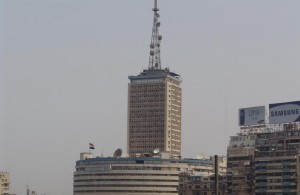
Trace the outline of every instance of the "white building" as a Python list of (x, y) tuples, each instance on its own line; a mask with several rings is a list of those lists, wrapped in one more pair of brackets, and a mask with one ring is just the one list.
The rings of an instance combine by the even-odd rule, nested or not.
[(114, 158), (110, 157), (104, 158), (100, 157), (92, 158), (91, 153), (82, 153), (80, 160), (76, 162), (76, 170), (74, 173), (74, 195), (135, 195), (152, 195), (156, 194), (163, 195), (178, 195), (179, 179), (179, 174), (183, 172), (191, 172), (205, 175), (209, 175), (213, 173), (213, 164), (212, 160), (206, 159), (179, 159), (161, 158), (163, 155), (159, 157), (121, 158)]

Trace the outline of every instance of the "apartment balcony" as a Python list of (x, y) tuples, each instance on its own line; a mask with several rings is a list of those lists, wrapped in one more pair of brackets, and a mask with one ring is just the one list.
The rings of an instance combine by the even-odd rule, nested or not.
[(259, 182), (255, 184), (258, 186), (266, 186), (267, 184), (267, 182)]
[(285, 186), (296, 186), (298, 184), (295, 182), (283, 182), (282, 185)]
[(255, 172), (267, 172), (267, 169), (266, 168), (262, 168), (260, 169), (256, 169)]
[(261, 176), (257, 176), (255, 177), (259, 179), (263, 179), (267, 178), (267, 175), (262, 175)]

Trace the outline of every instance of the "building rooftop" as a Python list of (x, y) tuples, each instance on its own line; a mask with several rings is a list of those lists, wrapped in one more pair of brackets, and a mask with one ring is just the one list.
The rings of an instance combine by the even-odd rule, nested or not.
[(196, 165), (208, 166), (212, 166), (212, 161), (207, 159), (165, 159), (152, 157), (132, 158), (124, 158), (104, 157), (97, 157), (95, 158), (88, 158), (84, 160), (78, 160), (76, 163), (76, 165), (91, 163), (91, 164), (96, 163), (103, 163), (108, 164), (106, 163), (119, 164), (162, 164), (163, 162), (180, 163), (184, 163)]
[(160, 78), (164, 78), (168, 76), (169, 76), (174, 79), (178, 81), (178, 82), (182, 82), (180, 75), (176, 74), (177, 73), (172, 72), (167, 68), (164, 69), (144, 70), (139, 75), (135, 76), (131, 76), (127, 77), (132, 81), (133, 80), (153, 79)]

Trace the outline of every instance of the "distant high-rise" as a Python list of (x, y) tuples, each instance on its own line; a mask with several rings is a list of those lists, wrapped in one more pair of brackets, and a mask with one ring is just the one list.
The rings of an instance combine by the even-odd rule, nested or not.
[(9, 195), (10, 193), (10, 176), (8, 172), (1, 172), (0, 170), (0, 195)]
[(174, 156), (181, 156), (181, 124), (182, 116), (181, 112), (182, 100), (181, 80), (179, 75), (172, 72), (167, 68), (161, 69), (160, 44), (162, 37), (159, 33), (160, 22), (159, 21), (160, 14), (159, 16), (157, 5), (157, 0), (155, 0), (153, 11), (154, 11), (154, 15), (150, 48), (149, 62), (148, 69), (135, 76), (129, 76), (130, 82), (128, 86), (128, 154), (131, 156), (135, 156), (139, 154), (150, 153), (156, 148), (158, 148), (162, 151), (170, 152)]

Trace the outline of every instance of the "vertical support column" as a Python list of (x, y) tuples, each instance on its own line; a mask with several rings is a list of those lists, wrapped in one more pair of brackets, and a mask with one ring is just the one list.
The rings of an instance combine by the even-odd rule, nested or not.
[(218, 177), (218, 155), (215, 155), (214, 158), (215, 163), (214, 161), (215, 169), (214, 167), (215, 171), (215, 195), (218, 195), (218, 190), (219, 192), (218, 187), (219, 180)]
[(296, 156), (295, 155), (296, 161), (296, 167), (297, 169), (296, 168), (297, 173), (296, 174), (297, 187), (297, 191), (299, 194), (300, 190), (300, 152), (298, 149), (298, 152)]

